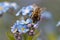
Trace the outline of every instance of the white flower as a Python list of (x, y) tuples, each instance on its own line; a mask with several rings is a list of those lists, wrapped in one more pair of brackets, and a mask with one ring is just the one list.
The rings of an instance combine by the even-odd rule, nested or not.
[(32, 20), (30, 18), (25, 21), (26, 20), (20, 20), (22, 21), (17, 20), (15, 24), (11, 27), (11, 32), (14, 33), (17, 31), (19, 31), (21, 33), (25, 33), (29, 31), (29, 29), (26, 24), (32, 23)]
[(9, 6), (9, 4), (5, 2), (1, 2), (0, 5), (0, 14), (3, 13), (5, 13), (9, 8), (8, 4)]
[(30, 6), (24, 7), (20, 10), (17, 12), (16, 16), (19, 16), (20, 14), (21, 12), (23, 16), (28, 14), (28, 16), (31, 16), (32, 14), (33, 9), (32, 5), (28, 5)]
[(15, 10), (19, 7), (18, 6), (17, 4), (13, 2), (14, 3), (6, 2), (0, 2), (0, 15), (6, 12), (11, 8), (13, 7)]
[[(14, 33), (17, 31), (21, 33), (25, 33), (29, 31), (29, 29), (26, 24), (21, 24), (21, 23), (18, 19), (11, 29), (11, 32)], [(24, 20), (24, 22), (25, 22), (25, 21)]]

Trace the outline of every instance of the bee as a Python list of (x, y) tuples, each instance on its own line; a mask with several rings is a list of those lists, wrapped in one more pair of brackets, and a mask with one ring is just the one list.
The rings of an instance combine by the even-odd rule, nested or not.
[(34, 23), (40, 20), (41, 12), (41, 8), (38, 6), (34, 4), (33, 7), (34, 5), (34, 7), (31, 18), (32, 18), (33, 22)]

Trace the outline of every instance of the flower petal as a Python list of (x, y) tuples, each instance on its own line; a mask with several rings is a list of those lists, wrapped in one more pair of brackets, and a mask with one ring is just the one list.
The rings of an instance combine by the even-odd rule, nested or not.
[(32, 18), (31, 20), (30, 18), (26, 20), (27, 24), (30, 23), (32, 23)]
[(18, 6), (14, 1), (12, 4), (11, 2), (11, 8), (12, 6), (15, 10), (19, 7)]
[(52, 19), (52, 16), (50, 12), (46, 11), (44, 11), (43, 13), (42, 11), (41, 18), (48, 20)]

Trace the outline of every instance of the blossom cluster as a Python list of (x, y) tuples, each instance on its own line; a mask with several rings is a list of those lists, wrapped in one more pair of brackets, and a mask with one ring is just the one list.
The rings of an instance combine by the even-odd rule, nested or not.
[[(22, 20), (20, 21), (20, 20), (17, 20), (16, 23), (11, 28), (11, 32), (14, 33), (14, 36), (15, 36), (16, 40), (21, 40), (22, 38), (21, 38), (21, 34), (24, 34), (27, 33), (28, 35), (33, 36), (35, 33), (34, 31), (36, 28), (38, 28), (38, 24), (34, 24), (30, 18), (25, 21), (25, 20)], [(17, 35), (18, 34), (18, 35)], [(20, 36), (19, 36), (20, 35)], [(17, 37), (16, 37), (17, 36)]]
[[(24, 7), (17, 12), (16, 16), (18, 16), (20, 15), (25, 18), (26, 15), (29, 18), (18, 20), (14, 23), (14, 25), (11, 27), (11, 32), (14, 33), (17, 40), (21, 40), (21, 34), (26, 34), (27, 33), (28, 35), (33, 36), (35, 34), (35, 30), (38, 28), (39, 22), (40, 20), (37, 21), (37, 22), (33, 22), (34, 20), (31, 17), (32, 16), (32, 13), (36, 9), (37, 6), (36, 7), (32, 5), (29, 5), (29, 6)], [(43, 20), (50, 20), (52, 18), (52, 15), (50, 14), (50, 12), (47, 11), (44, 11), (41, 13), (41, 16), (39, 15), (39, 16), (37, 15), (39, 18)], [(35, 19), (38, 18), (36, 16), (34, 17)], [(40, 14), (37, 11), (36, 14)], [(40, 9), (38, 10), (39, 11), (39, 10), (42, 11)], [(20, 18), (22, 18), (20, 17)], [(19, 34), (17, 35), (17, 34)], [(29, 16), (29, 17), (28, 16)], [(19, 35), (20, 35), (20, 36)], [(17, 36), (17, 37), (16, 36)]]
[(29, 28), (33, 26), (33, 28), (37, 28), (38, 25), (33, 23), (31, 19), (30, 18), (26, 20), (27, 21), (23, 20), (19, 21), (21, 20), (17, 20), (15, 24), (11, 27), (11, 32), (14, 33), (18, 31), (18, 32), (22, 33), (26, 33), (31, 29)]

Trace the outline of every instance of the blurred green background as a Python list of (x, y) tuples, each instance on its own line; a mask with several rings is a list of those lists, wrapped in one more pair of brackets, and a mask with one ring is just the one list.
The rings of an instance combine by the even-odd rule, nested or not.
[[(7, 1), (11, 2), (15, 2), (19, 4), (21, 9), (23, 6), (27, 6), (27, 5), (35, 3), (41, 6), (41, 7), (45, 7), (50, 11), (51, 11), (54, 19), (53, 23), (54, 22), (55, 25), (56, 23), (56, 22), (60, 20), (59, 16), (60, 18), (60, 0), (0, 0), (0, 2)], [(14, 14), (16, 13), (11, 14), (9, 13), (5, 13), (5, 15), (4, 13), (2, 17), (0, 17), (0, 40), (8, 40), (7, 35), (6, 37), (6, 32), (11, 30), (10, 29), (10, 28), (16, 20), (17, 18), (17, 16), (16, 18)], [(55, 28), (55, 30), (56, 30), (56, 29)]]

